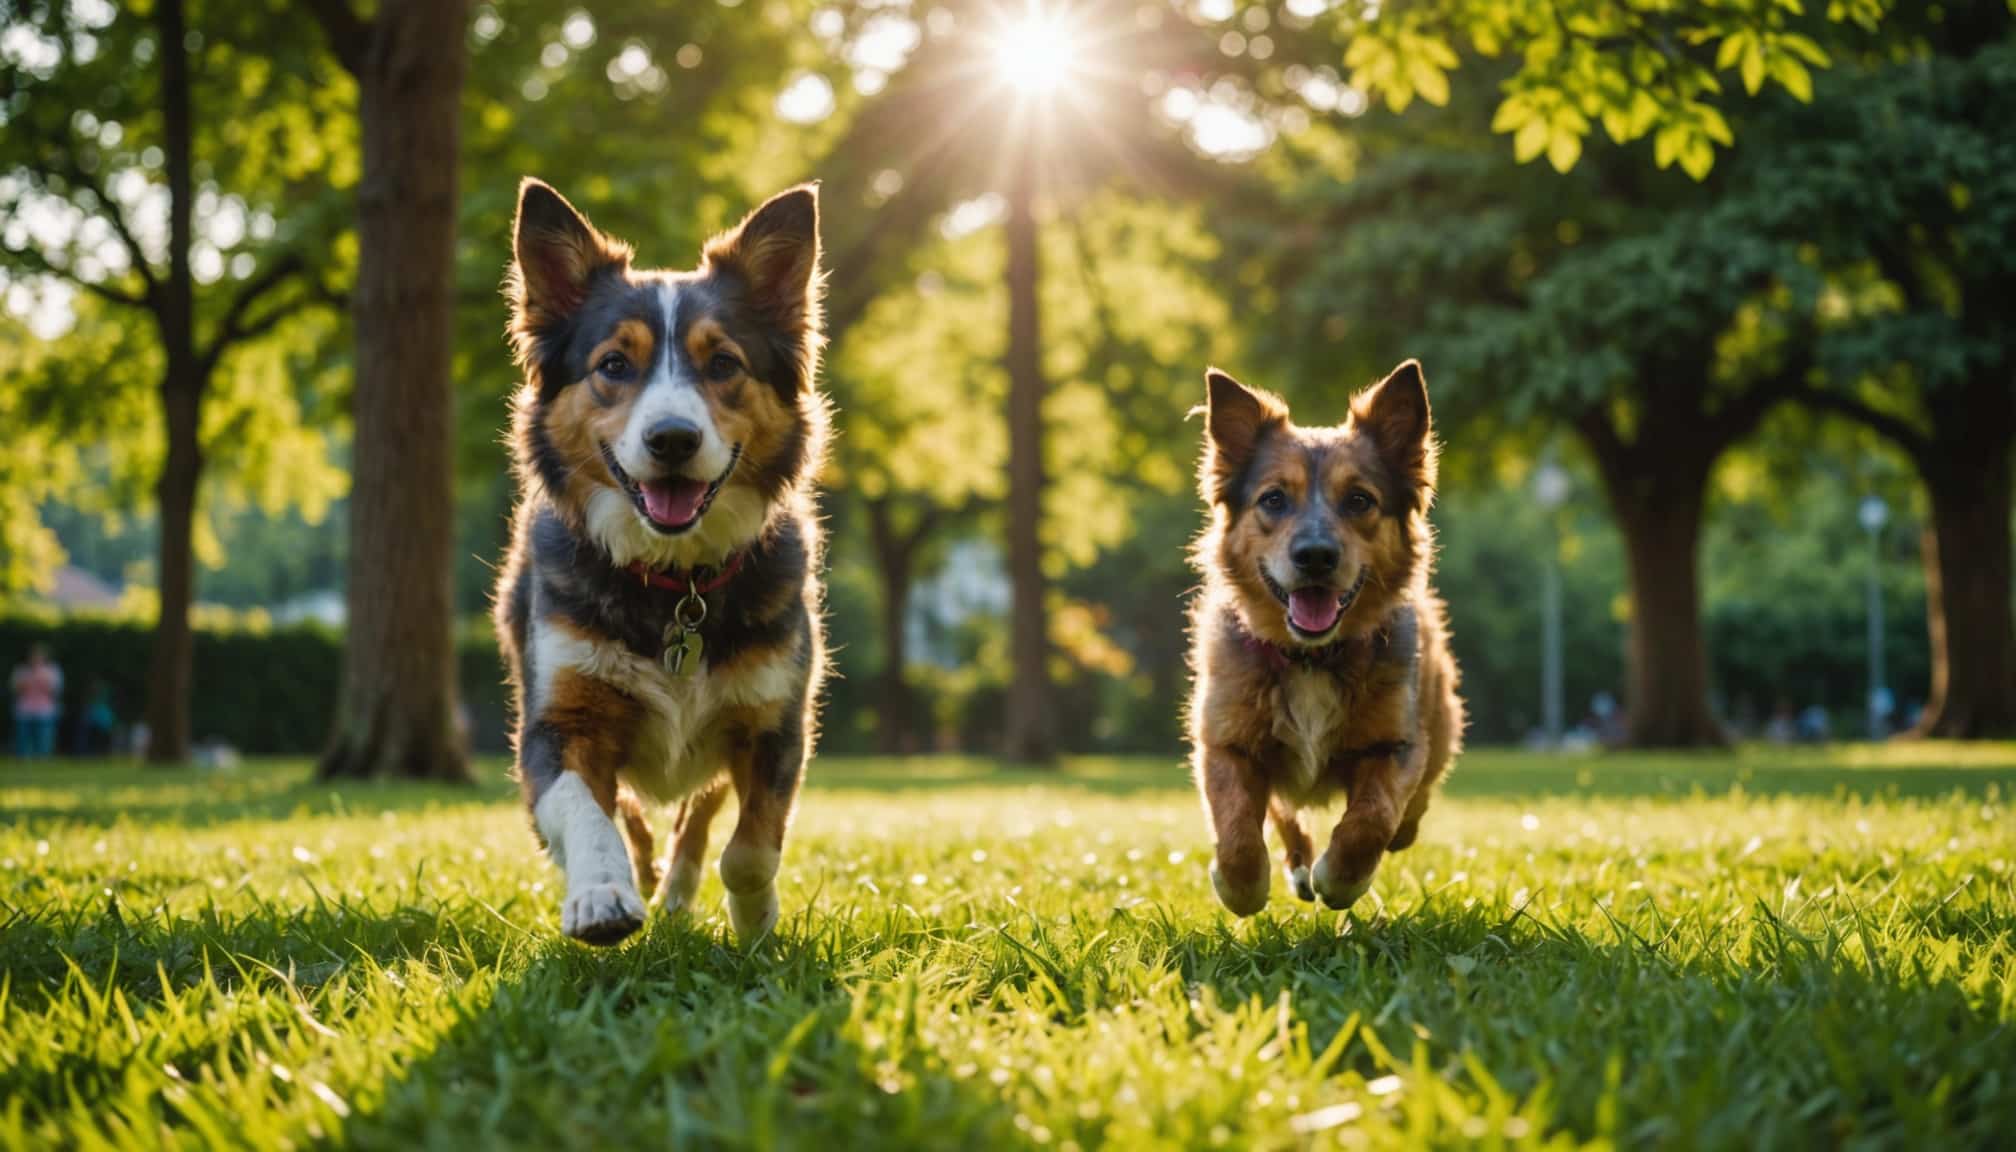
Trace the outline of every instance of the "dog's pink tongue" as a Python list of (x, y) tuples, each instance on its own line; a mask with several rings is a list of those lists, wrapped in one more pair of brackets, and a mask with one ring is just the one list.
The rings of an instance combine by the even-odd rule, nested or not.
[(677, 480), (645, 483), (641, 488), (647, 514), (658, 524), (668, 527), (681, 527), (690, 523), (697, 517), (708, 486), (705, 482), (693, 480)]
[(1337, 593), (1333, 590), (1324, 588), (1303, 588), (1291, 592), (1289, 598), (1289, 616), (1295, 626), (1305, 633), (1318, 634), (1327, 632), (1336, 622), (1341, 610)]

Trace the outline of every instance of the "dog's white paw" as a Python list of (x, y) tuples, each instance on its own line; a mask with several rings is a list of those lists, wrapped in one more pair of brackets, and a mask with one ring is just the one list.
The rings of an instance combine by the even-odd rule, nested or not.
[(755, 892), (746, 893), (728, 892), (728, 907), (732, 924), (739, 941), (746, 945), (755, 943), (770, 933), (779, 919), (779, 902), (774, 884)]
[(616, 944), (636, 931), (644, 922), (646, 911), (644, 904), (630, 884), (622, 882), (605, 882), (585, 885), (569, 892), (562, 909), (562, 929), (567, 936), (592, 945), (603, 946)]
[(658, 901), (668, 914), (677, 915), (685, 913), (691, 909), (702, 880), (702, 869), (697, 863), (673, 861), (668, 861), (664, 881), (658, 894)]
[(1209, 871), (1214, 890), (1222, 905), (1236, 916), (1244, 917), (1257, 914), (1267, 903), (1267, 874), (1264, 868), (1259, 873), (1260, 880), (1257, 884), (1240, 887), (1226, 880), (1215, 859), (1210, 865)]
[(1354, 880), (1347, 880), (1333, 872), (1331, 855), (1326, 853), (1319, 858), (1310, 874), (1310, 881), (1315, 893), (1326, 906), (1334, 910), (1348, 909), (1372, 887), (1372, 876), (1370, 872)]

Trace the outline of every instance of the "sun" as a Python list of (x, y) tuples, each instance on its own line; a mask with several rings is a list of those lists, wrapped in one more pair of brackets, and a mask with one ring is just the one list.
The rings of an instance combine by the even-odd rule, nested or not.
[(1032, 2), (1020, 16), (1003, 22), (993, 37), (993, 64), (1001, 80), (1022, 94), (1033, 96), (1054, 93), (1070, 79), (1078, 67), (1077, 48), (1071, 28), (1058, 14)]

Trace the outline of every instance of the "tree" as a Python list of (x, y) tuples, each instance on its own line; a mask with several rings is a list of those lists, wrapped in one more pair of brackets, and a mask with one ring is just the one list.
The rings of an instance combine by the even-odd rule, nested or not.
[[(1044, 528), (1054, 514), (1052, 412), (1055, 382), (1045, 362), (1046, 229), (1103, 189), (1122, 188), (1144, 195), (1221, 190), (1241, 181), (1191, 150), (1159, 120), (1128, 68), (1150, 69), (1206, 57), (1211, 39), (1183, 20), (1138, 29), (1133, 10), (1095, 4), (1067, 12), (1028, 14), (1024, 24), (985, 4), (931, 5), (914, 16), (919, 26), (950, 31), (927, 35), (880, 94), (861, 108), (821, 165), (836, 203), (878, 202), (877, 212), (835, 235), (833, 265), (851, 270), (829, 301), (829, 330), (839, 336), (862, 315), (933, 222), (954, 206), (992, 196), (1003, 210), (1004, 339), (1000, 353), (1007, 378), (1008, 486), (1002, 530), (1013, 604), (1010, 626), (1012, 664), (1001, 750), (1014, 760), (1041, 764), (1056, 758), (1051, 574), (1046, 572)], [(1072, 68), (1067, 62), (1040, 76), (1016, 75), (1003, 62), (1064, 48), (1043, 38), (1067, 37), (1096, 47), (1099, 67)], [(892, 158), (890, 142), (905, 144)]]
[(1651, 138), (1658, 169), (1677, 165), (1696, 181), (1705, 179), (1716, 161), (1715, 147), (1733, 147), (1735, 138), (1718, 104), (1725, 98), (1722, 76), (1731, 73), (1753, 97), (1769, 84), (1804, 102), (1812, 97), (1812, 70), (1830, 67), (1832, 58), (1815, 38), (1840, 24), (1875, 33), (1889, 8), (1888, 0), (1837, 0), (1809, 17), (1801, 0), (1775, 0), (1739, 5), (1707, 3), (1645, 4), (1622, 0), (1431, 0), (1396, 10), (1380, 4), (1339, 5), (1328, 18), (1330, 31), (1344, 44), (1350, 84), (1400, 113), (1418, 97), (1433, 106), (1450, 102), (1450, 72), (1459, 65), (1458, 45), (1466, 43), (1477, 57), (1510, 63), (1491, 131), (1511, 136), (1515, 155), (1521, 163), (1544, 157), (1557, 172), (1573, 169), (1598, 124), (1617, 146)]
[(1891, 441), (1909, 456), (1923, 481), (1931, 509), (1924, 544), (1934, 663), (1930, 698), (1918, 735), (1957, 738), (2016, 737), (2016, 617), (2012, 617), (2012, 464), (2016, 464), (2016, 342), (2005, 319), (2016, 292), (2016, 145), (2007, 128), (2016, 111), (2016, 45), (2008, 42), (2008, 10), (1993, 4), (1991, 27), (1974, 26), (1930, 66), (1916, 62), (1889, 67), (1829, 94), (1811, 114), (1794, 122), (1772, 189), (1788, 206), (1788, 225), (1820, 230), (1843, 285), (1838, 298), (1856, 302), (1851, 319), (1828, 330), (1821, 353), (1829, 378), (1802, 398), (1820, 410), (1845, 416)]
[(841, 507), (858, 513), (856, 533), (836, 533), (835, 562), (853, 552), (847, 537), (864, 536), (878, 594), (877, 745), (886, 755), (915, 751), (931, 733), (917, 726), (919, 703), (910, 683), (908, 629), (912, 589), (933, 564), (933, 547), (945, 533), (1000, 500), (1006, 447), (998, 400), (1006, 390), (999, 352), (1000, 260), (987, 235), (970, 235), (927, 247), (913, 255), (911, 284), (882, 293), (827, 359), (827, 384), (849, 424), (847, 434), (836, 438), (829, 482)]
[[(229, 355), (270, 335), (306, 310), (333, 302), (323, 279), (327, 233), (312, 205), (312, 183), (271, 146), (275, 138), (293, 131), (310, 148), (332, 145), (307, 93), (318, 78), (310, 66), (280, 75), (253, 67), (243, 45), (252, 39), (285, 56), (291, 42), (260, 11), (205, 11), (206, 25), (192, 28), (185, 0), (157, 0), (150, 13), (110, 7), (103, 22), (89, 22), (72, 6), (52, 5), (11, 30), (26, 31), (36, 48), (0, 63), (0, 103), (7, 108), (6, 144), (0, 147), (0, 208), (10, 220), (3, 258), (16, 275), (63, 281), (103, 304), (145, 316), (162, 357), (155, 387), (166, 445), (153, 488), (160, 521), (158, 568), (160, 599), (145, 709), (151, 761), (181, 762), (188, 752), (193, 636), (188, 613), (195, 594), (197, 503), (206, 468), (206, 402)], [(198, 196), (231, 197), (234, 225), (198, 235)], [(310, 202), (285, 228), (251, 228), (248, 217), (289, 196)], [(256, 109), (237, 121), (197, 120), (199, 98), (207, 111), (241, 100)], [(144, 222), (151, 202), (161, 206), (165, 227)]]
[(453, 644), (454, 438), (452, 367), (460, 105), (468, 29), (467, 0), (410, 0), (385, 4), (367, 21), (344, 0), (305, 0), (337, 59), (358, 81), (363, 173), (357, 196), (358, 269), (353, 308), (357, 353), (353, 405), (355, 432), (344, 685), (330, 744), (317, 769), (322, 778), (387, 776), (467, 780), (466, 749), (456, 732), (457, 678)]

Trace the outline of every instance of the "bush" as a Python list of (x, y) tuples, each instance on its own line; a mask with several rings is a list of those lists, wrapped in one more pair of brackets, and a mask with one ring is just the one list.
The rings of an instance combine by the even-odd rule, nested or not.
[[(341, 680), (342, 638), (314, 624), (267, 629), (216, 624), (197, 628), (191, 729), (197, 741), (220, 740), (251, 756), (309, 756), (318, 753), (326, 741)], [(0, 665), (11, 670), (35, 643), (45, 643), (64, 673), (64, 709), (59, 746), (75, 747), (74, 725), (96, 684), (107, 684), (122, 729), (142, 720), (152, 641), (152, 624), (135, 618), (0, 615)], [(495, 753), (508, 749), (507, 694), (495, 645), (486, 628), (465, 628), (456, 638), (460, 676), (475, 751)], [(11, 706), (5, 718), (11, 743)]]

